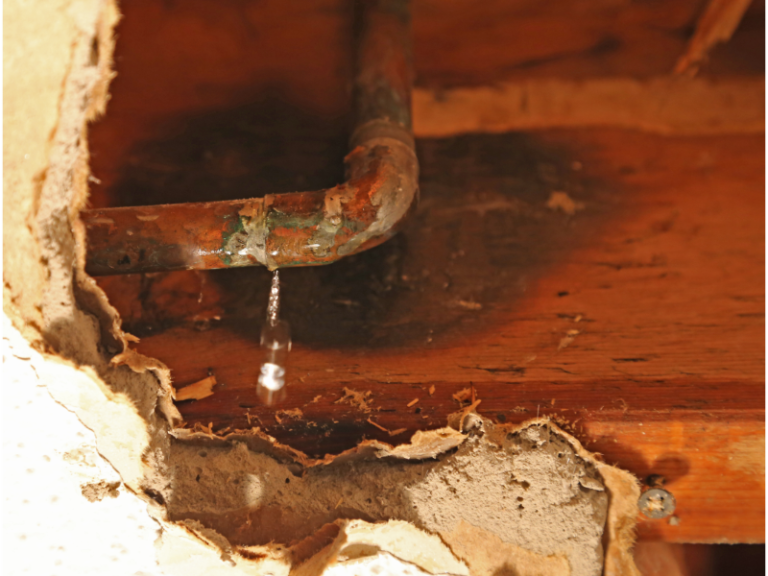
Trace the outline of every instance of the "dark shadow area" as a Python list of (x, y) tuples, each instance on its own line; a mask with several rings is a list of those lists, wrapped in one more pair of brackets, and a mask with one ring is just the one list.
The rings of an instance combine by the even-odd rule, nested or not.
[(765, 545), (734, 544), (732, 545), (712, 545), (712, 576), (727, 576), (731, 575), (752, 576), (765, 575), (766, 566), (765, 557), (766, 559)]
[(114, 206), (130, 206), (222, 200), (259, 197), (270, 194), (331, 187), (344, 180), (344, 169), (341, 161), (347, 150), (349, 119), (344, 117), (325, 117), (312, 114), (288, 103), (277, 90), (268, 90), (249, 105), (205, 112), (189, 117), (172, 118), (156, 127), (157, 138), (137, 143), (130, 151), (119, 170), (119, 178), (111, 191)]

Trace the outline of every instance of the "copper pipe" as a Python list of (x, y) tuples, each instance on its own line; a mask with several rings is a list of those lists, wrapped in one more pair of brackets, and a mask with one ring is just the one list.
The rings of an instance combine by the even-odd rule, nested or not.
[(411, 128), (411, 96), (412, 76), (408, 0), (364, 0), (358, 4), (360, 10), (355, 87), (356, 125), (350, 140), (350, 151), (345, 159), (348, 177), (346, 182), (328, 190), (270, 195), (255, 199), (87, 210), (80, 213), (87, 230), (87, 273), (97, 275), (190, 269), (205, 269), (263, 265), (273, 270), (282, 267), (326, 264), (378, 245), (393, 235), (418, 196), (418, 167)]

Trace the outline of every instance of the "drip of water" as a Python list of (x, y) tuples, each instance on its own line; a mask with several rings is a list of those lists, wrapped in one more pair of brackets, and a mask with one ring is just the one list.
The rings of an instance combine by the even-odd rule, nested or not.
[(280, 287), (279, 272), (274, 271), (268, 302), (266, 322), (262, 330), (260, 343), (265, 352), (258, 380), (257, 392), (259, 396), (269, 406), (285, 397), (285, 379), (287, 355), (291, 348), (290, 329), (288, 323), (279, 319), (280, 297)]

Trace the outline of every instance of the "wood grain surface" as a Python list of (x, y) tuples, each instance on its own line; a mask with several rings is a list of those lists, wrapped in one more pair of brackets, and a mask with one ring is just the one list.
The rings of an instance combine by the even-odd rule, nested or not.
[[(575, 434), (587, 447), (639, 476), (661, 475), (677, 500), (676, 520), (644, 520), (639, 527), (640, 537), (678, 542), (758, 542), (764, 539), (764, 144), (763, 135), (661, 136), (606, 128), (468, 135), (419, 141), (421, 203), (403, 233), (381, 247), (329, 266), (283, 271), (283, 313), (294, 330), (286, 400), (275, 408), (261, 405), (254, 393), (270, 273), (262, 269), (151, 274), (98, 279), (123, 318), (125, 329), (141, 338), (135, 349), (166, 362), (179, 389), (214, 375), (217, 383), (210, 397), (178, 403), (188, 426), (210, 426), (218, 433), (258, 426), (279, 440), (315, 456), (340, 452), (366, 438), (405, 443), (415, 430), (439, 427), (475, 394), (481, 415), (511, 423), (546, 414)], [(273, 28), (260, 28), (258, 15), (276, 19), (284, 7), (242, 8), (258, 33), (246, 30), (236, 14), (206, 12), (204, 3), (166, 4), (126, 4), (110, 111), (92, 131), (93, 205), (130, 205), (218, 199), (329, 186), (341, 181), (346, 132), (343, 42), (345, 11), (318, 2), (316, 16), (326, 19), (330, 32), (304, 13)], [(458, 25), (459, 8), (448, 2), (443, 8), (424, 2), (414, 7), (417, 61), (424, 86), (485, 83), (502, 73), (505, 56), (487, 56), (496, 64), (471, 68), (461, 53), (422, 47), (430, 29), (444, 44)], [(680, 27), (693, 25), (700, 2), (669, 3)], [(627, 47), (645, 28), (631, 24), (651, 13), (622, 12)], [(238, 60), (243, 53), (258, 54), (270, 41), (273, 48), (264, 59)], [(137, 19), (152, 14), (151, 25), (140, 40)], [(500, 7), (479, 11), (496, 28)], [(168, 55), (153, 56), (168, 38), (178, 40)], [(680, 55), (671, 50), (667, 60), (651, 59), (660, 71)], [(615, 57), (633, 75), (634, 56), (621, 60), (622, 48)], [(307, 42), (319, 46), (306, 60)], [(480, 53), (495, 54), (488, 39)], [(510, 33), (491, 35), (501, 44)], [(194, 31), (200, 47), (186, 39)], [(604, 73), (612, 68), (596, 57)]]

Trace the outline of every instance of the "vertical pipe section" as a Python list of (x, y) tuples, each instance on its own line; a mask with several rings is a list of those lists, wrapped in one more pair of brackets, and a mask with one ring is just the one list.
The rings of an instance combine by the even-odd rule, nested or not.
[(80, 213), (88, 234), (86, 272), (97, 275), (188, 269), (205, 269), (263, 265), (273, 270), (283, 267), (327, 264), (382, 243), (394, 234), (418, 196), (418, 167), (411, 128), (411, 105), (412, 71), (408, 0), (369, 0), (358, 2), (355, 92), (355, 126), (350, 141), (351, 149), (346, 158), (347, 181), (333, 188), (319, 191), (279, 194), (244, 200), (90, 210)]

